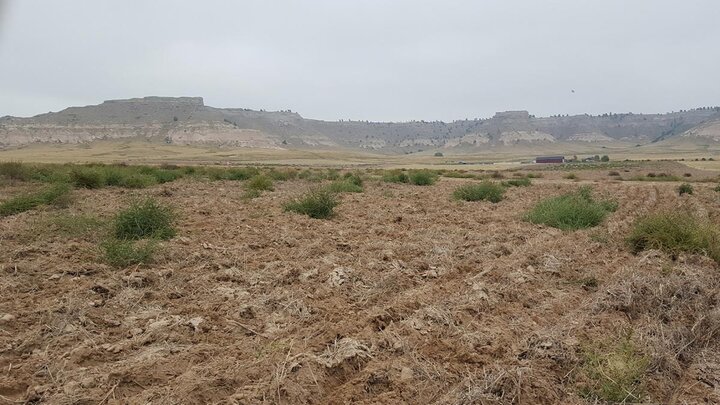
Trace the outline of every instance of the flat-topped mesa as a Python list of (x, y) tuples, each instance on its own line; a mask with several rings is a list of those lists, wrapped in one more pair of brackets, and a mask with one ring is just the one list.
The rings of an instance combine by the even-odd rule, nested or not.
[(202, 97), (171, 97), (149, 96), (148, 97), (112, 100), (105, 100), (102, 104), (106, 105), (134, 103), (143, 104), (152, 104), (156, 103), (161, 104), (187, 104), (201, 107), (205, 105)]
[(496, 112), (493, 118), (498, 119), (521, 119), (526, 120), (530, 118), (529, 112), (522, 110), (520, 111), (514, 111)]

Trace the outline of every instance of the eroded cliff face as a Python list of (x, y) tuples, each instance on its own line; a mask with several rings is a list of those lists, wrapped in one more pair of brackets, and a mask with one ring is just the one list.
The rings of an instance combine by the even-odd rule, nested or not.
[(148, 97), (108, 101), (98, 105), (68, 108), (60, 112), (43, 114), (30, 118), (0, 117), (0, 147), (10, 147), (40, 142), (55, 143), (80, 143), (103, 139), (150, 138), (159, 142), (187, 145), (196, 144), (256, 148), (292, 148), (297, 147), (320, 148), (358, 148), (399, 152), (433, 148), (471, 148), (484, 149), (517, 145), (550, 145), (570, 142), (605, 144), (619, 143), (640, 144), (672, 138), (683, 133), (715, 141), (720, 138), (720, 108), (695, 110), (666, 114), (615, 114), (600, 116), (579, 115), (535, 118), (526, 111), (501, 112), (488, 119), (459, 120), (450, 123), (417, 121), (398, 123), (358, 121), (343, 121), (335, 122), (306, 119), (291, 111), (255, 111), (247, 109), (208, 107), (200, 97)]

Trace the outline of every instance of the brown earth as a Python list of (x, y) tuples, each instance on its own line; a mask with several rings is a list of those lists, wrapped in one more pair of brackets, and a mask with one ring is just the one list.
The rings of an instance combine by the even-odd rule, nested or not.
[[(581, 396), (583, 348), (628, 335), (651, 361), (644, 382), (647, 403), (680, 404), (720, 403), (720, 311), (720, 270), (715, 262), (697, 255), (672, 257), (653, 251), (632, 255), (623, 242), (635, 217), (657, 210), (686, 209), (720, 223), (719, 193), (712, 190), (714, 184), (696, 183), (694, 195), (677, 196), (677, 183), (610, 182), (604, 174), (586, 179), (598, 194), (616, 199), (620, 207), (600, 227), (569, 233), (522, 221), (522, 215), (538, 200), (578, 188), (575, 182), (547, 177), (526, 188), (511, 188), (500, 204), (459, 202), (449, 199), (454, 187), (469, 180), (444, 178), (429, 188), (368, 181), (363, 194), (344, 194), (333, 220), (318, 220), (282, 211), (282, 203), (311, 185), (303, 181), (276, 183), (276, 190), (249, 201), (243, 200), (241, 183), (184, 180), (139, 191), (115, 189), (75, 190), (75, 202), (65, 209), (48, 208), (0, 219), (0, 403), (106, 404), (253, 403), (299, 404), (350, 403), (528, 404), (593, 403)], [(103, 264), (97, 246), (102, 236), (95, 231), (68, 237), (49, 225), (53, 216), (83, 214), (108, 219), (133, 197), (150, 195), (178, 210), (177, 237), (164, 243), (156, 265), (116, 270)], [(0, 200), (32, 186), (10, 184), (1, 189)]]

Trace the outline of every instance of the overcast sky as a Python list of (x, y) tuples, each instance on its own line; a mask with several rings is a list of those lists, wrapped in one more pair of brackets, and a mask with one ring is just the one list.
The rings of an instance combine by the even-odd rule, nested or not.
[(308, 0), (204, 1), (156, 0), (12, 0), (0, 2), (0, 115), (28, 116), (72, 106), (94, 104), (110, 99), (155, 95), (204, 97), (206, 105), (276, 110), (289, 108), (308, 118), (382, 120), (448, 120), (491, 116), (495, 111), (525, 109), (537, 115), (619, 112), (660, 112), (720, 104), (720, 0), (600, 0), (594, 1), (480, 0)]

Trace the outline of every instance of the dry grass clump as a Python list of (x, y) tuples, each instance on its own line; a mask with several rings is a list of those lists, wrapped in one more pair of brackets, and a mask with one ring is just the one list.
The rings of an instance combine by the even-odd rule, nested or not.
[(664, 212), (648, 215), (637, 220), (627, 240), (634, 253), (649, 249), (656, 249), (664, 251), (674, 256), (683, 253), (705, 254), (720, 264), (720, 229), (708, 221), (701, 221), (689, 213), (679, 212)]
[(547, 199), (540, 202), (525, 215), (525, 219), (532, 223), (541, 224), (564, 230), (573, 230), (589, 228), (600, 224), (609, 213), (614, 212), (617, 208), (617, 204), (609, 200), (595, 200), (592, 195), (592, 190), (588, 187), (581, 187), (578, 191)]
[(610, 344), (601, 344), (597, 347), (586, 349), (580, 371), (584, 384), (581, 388), (581, 394), (591, 399), (625, 403), (640, 402), (643, 398), (643, 378), (647, 371), (650, 363), (649, 358), (636, 348), (629, 336)]
[(309, 192), (298, 199), (294, 199), (286, 203), (283, 207), (285, 211), (307, 215), (312, 218), (320, 219), (324, 219), (332, 217), (334, 213), (334, 207), (340, 203), (333, 193), (325, 189), (316, 189)]
[(453, 196), (455, 199), (467, 201), (477, 201), (484, 200), (496, 203), (502, 200), (505, 190), (505, 188), (495, 183), (489, 181), (485, 181), (479, 184), (467, 184), (459, 187), (453, 192)]

